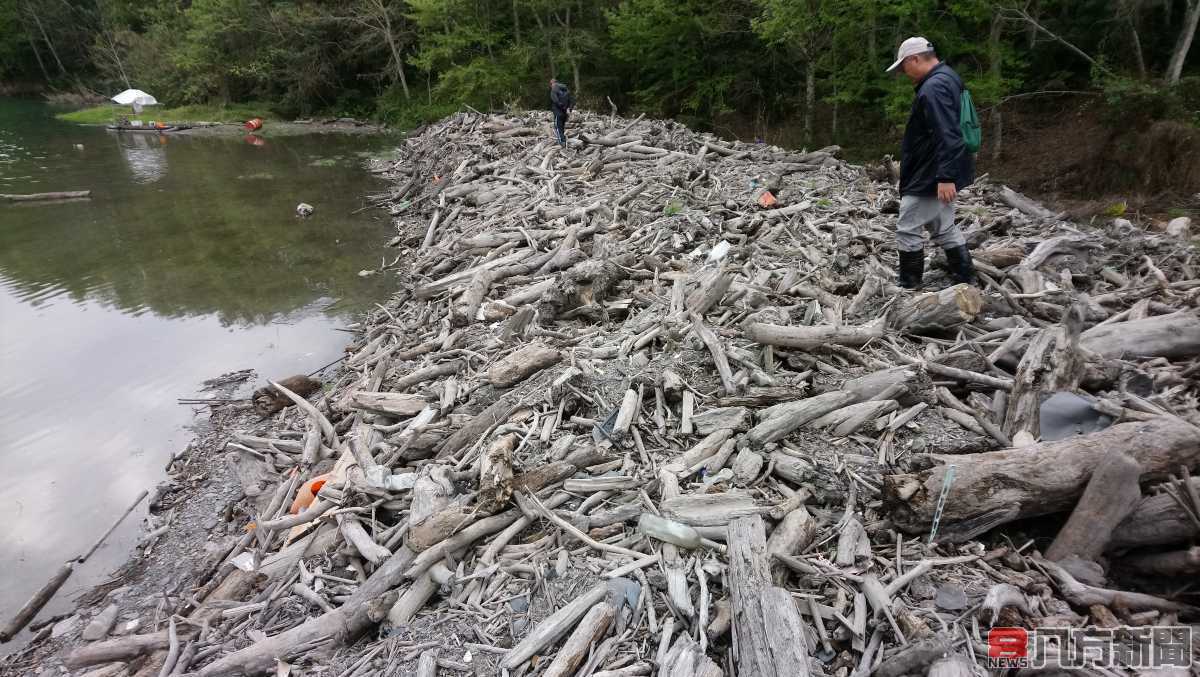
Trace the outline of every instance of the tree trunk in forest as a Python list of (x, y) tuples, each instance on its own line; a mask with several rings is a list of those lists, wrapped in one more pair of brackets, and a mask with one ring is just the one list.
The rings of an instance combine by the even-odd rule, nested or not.
[(1130, 32), (1130, 37), (1134, 51), (1135, 63), (1138, 71), (1139, 79), (1145, 80), (1147, 76), (1147, 71), (1142, 47), (1135, 20), (1137, 16), (1136, 6), (1129, 0), (1123, 0), (1121, 3), (1121, 9)]
[(545, 23), (539, 14), (535, 12), (534, 17), (539, 29), (545, 40), (546, 56), (547, 56), (551, 79), (557, 78), (557, 72), (554, 57), (551, 36), (547, 28), (548, 17)]
[[(989, 39), (990, 74), (998, 87), (1002, 77), (1002, 47), (1003, 19), (999, 12), (993, 14)], [(1003, 121), (1000, 102), (996, 103), (991, 112), (993, 129), (990, 143), (992, 160), (997, 160), (1001, 157), (1002, 145)]]
[(50, 77), (35, 40), (32, 32), (27, 25), (24, 26), (26, 35), (40, 69), (42, 71), (45, 81), (49, 84)]
[(876, 34), (877, 28), (877, 22), (875, 10), (875, 3), (868, 3), (868, 13), (867, 50), (868, 48), (867, 59), (867, 63), (874, 63), (877, 52)]
[(401, 85), (406, 101), (411, 98), (404, 70), (404, 62), (397, 43), (387, 7), (382, 0), (376, 0), (376, 8), (380, 13), (385, 40), (389, 47), (396, 72), (397, 79)]
[(812, 144), (813, 123), (815, 100), (815, 70), (812, 59), (809, 59), (806, 67), (804, 127), (804, 133), (805, 145)]
[(57, 53), (57, 51), (45, 30), (40, 18), (34, 9), (32, 4), (27, 4), (27, 8), (30, 14), (33, 18), (41, 34), (43, 40), (47, 46), (55, 60), (59, 68), (61, 74), (66, 75), (67, 71)]
[(518, 0), (512, 0), (512, 14), (514, 29), (514, 42), (516, 45), (520, 45), (522, 41), (521, 34), (519, 13), (518, 6)]
[(1177, 85), (1180, 80), (1184, 64), (1200, 20), (1200, 0), (1190, 0), (1176, 45), (1172, 54), (1167, 71), (1167, 80), (1169, 85)]

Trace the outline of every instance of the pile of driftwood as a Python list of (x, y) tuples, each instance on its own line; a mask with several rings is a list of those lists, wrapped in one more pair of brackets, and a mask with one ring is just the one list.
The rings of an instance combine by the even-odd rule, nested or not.
[(453, 675), (831, 675), (979, 674), (992, 626), (1175, 625), (1195, 619), (1200, 555), (1200, 480), (1187, 476), (1200, 462), (1196, 375), (1200, 370), (1199, 263), (1185, 233), (1144, 230), (1129, 222), (1075, 225), (986, 178), (962, 195), (959, 214), (977, 260), (980, 286), (953, 285), (934, 267), (921, 293), (894, 287), (894, 165), (866, 169), (838, 161), (836, 148), (804, 153), (718, 140), (670, 122), (588, 115), (572, 121), (570, 146), (557, 148), (547, 116), (462, 113), (411, 136), (394, 162), (378, 167), (396, 186), (383, 200), (399, 230), (380, 274), (397, 275), (399, 292), (365, 321), (336, 381), (308, 399), (281, 385), (273, 393), (286, 398), (271, 436), (239, 435), (226, 451), (240, 466), (253, 519), (240, 541), (154, 631), (81, 646), (66, 661), (78, 672), (120, 660), (130, 674)]

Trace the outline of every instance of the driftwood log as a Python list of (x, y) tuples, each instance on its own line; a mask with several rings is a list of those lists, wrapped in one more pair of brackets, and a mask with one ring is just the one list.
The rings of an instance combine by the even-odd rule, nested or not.
[(935, 467), (913, 474), (884, 476), (883, 495), (897, 526), (912, 534), (929, 530), (949, 465), (957, 465), (946, 499), (939, 534), (946, 538), (964, 539), (1016, 519), (1068, 510), (1081, 494), (1098, 463), (1110, 453), (1124, 451), (1141, 466), (1144, 474), (1160, 477), (1183, 466), (1193, 468), (1200, 463), (1200, 429), (1177, 419), (1162, 417), (1151, 421), (1123, 423), (1090, 435), (1023, 448), (977, 454), (966, 460), (950, 456), (932, 456)]
[(1080, 347), (1105, 358), (1120, 358), (1128, 356), (1186, 358), (1200, 355), (1200, 311), (1186, 310), (1172, 314), (1098, 326), (1083, 332), (1080, 337)]
[(90, 198), (91, 194), (90, 190), (83, 191), (70, 191), (52, 192), (29, 194), (0, 194), (0, 200), (14, 202), (46, 201)]
[(806, 677), (810, 674), (808, 642), (804, 623), (791, 597), (784, 589), (774, 586), (771, 581), (764, 526), (761, 517), (736, 518), (729, 524), (728, 539), (729, 577), (734, 629), (739, 648), (737, 664), (739, 675)]
[[(1136, 504), (1128, 516), (1116, 526), (1108, 543), (1108, 549), (1113, 550), (1178, 543), (1185, 543), (1191, 540), (1200, 539), (1200, 526), (1190, 519), (1176, 500), (1166, 493), (1161, 493), (1156, 495), (1144, 497)], [(1193, 491), (1200, 494), (1200, 476), (1189, 480)]]
[(1057, 561), (1073, 556), (1086, 560), (1094, 560), (1103, 552), (1114, 529), (1134, 508), (1141, 496), (1138, 480), (1143, 473), (1139, 463), (1121, 450), (1114, 450), (1102, 459), (1092, 474), (1080, 499), (1068, 520), (1044, 554), (1047, 559)]

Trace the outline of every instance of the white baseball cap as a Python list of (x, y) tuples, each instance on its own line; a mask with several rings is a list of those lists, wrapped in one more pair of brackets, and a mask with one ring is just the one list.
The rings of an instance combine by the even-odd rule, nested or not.
[(891, 73), (898, 69), (905, 58), (915, 55), (935, 51), (932, 43), (923, 37), (911, 37), (903, 41), (898, 50), (896, 60), (890, 67), (886, 69), (886, 72)]

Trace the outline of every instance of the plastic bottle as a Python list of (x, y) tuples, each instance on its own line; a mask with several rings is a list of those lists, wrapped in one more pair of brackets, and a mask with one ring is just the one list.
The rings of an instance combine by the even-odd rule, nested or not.
[(688, 549), (695, 549), (701, 546), (701, 538), (698, 532), (692, 527), (649, 513), (643, 513), (639, 519), (638, 528), (644, 535)]

